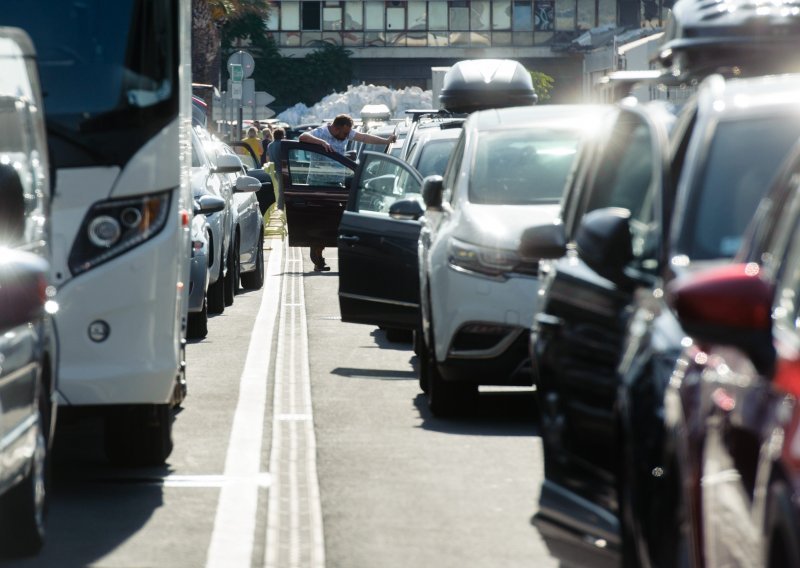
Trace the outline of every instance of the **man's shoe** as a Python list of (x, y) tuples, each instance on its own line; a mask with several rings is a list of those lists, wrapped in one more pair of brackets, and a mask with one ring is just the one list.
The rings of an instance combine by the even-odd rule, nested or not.
[(330, 266), (324, 265), (315, 265), (314, 269), (312, 269), (316, 272), (326, 272), (331, 270)]

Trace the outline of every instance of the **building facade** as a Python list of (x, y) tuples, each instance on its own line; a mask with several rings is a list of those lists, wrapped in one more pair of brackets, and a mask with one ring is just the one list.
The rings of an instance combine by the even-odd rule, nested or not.
[(351, 51), (355, 81), (400, 88), (413, 85), (431, 89), (431, 67), (448, 66), (459, 60), (474, 58), (511, 58), (519, 61), (529, 69), (543, 72), (555, 78), (554, 102), (572, 102), (582, 97), (583, 54), (571, 48), (573, 40), (588, 30), (600, 27), (661, 27), (666, 12), (661, 0), (395, 0), (283, 0), (271, 2), (272, 11), (267, 26), (283, 55), (300, 57), (325, 44), (342, 46)]

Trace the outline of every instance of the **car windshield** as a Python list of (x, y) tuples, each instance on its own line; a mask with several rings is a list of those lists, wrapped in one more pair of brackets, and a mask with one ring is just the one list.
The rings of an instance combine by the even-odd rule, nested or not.
[(2, 0), (2, 25), (21, 27), (30, 35), (35, 45), (52, 154), (56, 167), (79, 167), (102, 164), (122, 165), (178, 114), (178, 39), (175, 0), (41, 0), (34, 5), (25, 0)]
[(457, 138), (448, 138), (450, 139), (433, 140), (424, 145), (420, 152), (416, 167), (421, 176), (425, 177), (431, 175), (443, 175), (450, 155), (457, 142)]
[(576, 153), (576, 147), (580, 135), (578, 131), (533, 129), (525, 128), (486, 132), (479, 135), (469, 187), (469, 200), (474, 203), (489, 204), (531, 204), (556, 202), (561, 198), (568, 172)]
[(716, 130), (700, 182), (693, 190), (685, 225), (676, 227), (679, 237), (678, 251), (694, 260), (708, 260), (733, 257), (738, 251), (747, 225), (792, 145), (797, 141), (800, 133), (800, 113), (786, 114), (780, 116), (721, 122)]

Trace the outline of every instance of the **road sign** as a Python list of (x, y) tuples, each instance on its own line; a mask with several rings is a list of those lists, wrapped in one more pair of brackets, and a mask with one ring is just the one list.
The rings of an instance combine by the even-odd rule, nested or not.
[(256, 104), (255, 87), (255, 83), (254, 79), (246, 79), (241, 83), (242, 87), (242, 91), (241, 102), (242, 106), (253, 106)]
[(243, 82), (231, 82), (230, 87), (231, 99), (241, 101), (243, 97)]
[(228, 68), (230, 69), (231, 65), (241, 65), (243, 70), (243, 77), (247, 78), (251, 76), (253, 72), (255, 63), (251, 54), (245, 51), (240, 50), (232, 54), (227, 61)]
[(266, 92), (260, 91), (255, 91), (255, 103), (257, 107), (265, 107), (274, 101), (275, 101), (275, 97), (270, 94)]
[(238, 64), (230, 64), (229, 67), (230, 72), (231, 80), (236, 83), (236, 82), (241, 83), (244, 77), (244, 70), (242, 65)]

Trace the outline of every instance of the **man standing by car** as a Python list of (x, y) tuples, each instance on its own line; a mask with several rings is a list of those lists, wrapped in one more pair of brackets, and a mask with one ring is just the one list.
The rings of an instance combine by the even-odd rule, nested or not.
[[(327, 151), (345, 155), (346, 147), (349, 140), (354, 140), (369, 144), (390, 144), (396, 140), (396, 136), (393, 134), (386, 138), (353, 130), (353, 120), (349, 115), (339, 114), (331, 124), (323, 125), (300, 135), (299, 141), (320, 145)], [(315, 266), (314, 272), (329, 271), (330, 267), (325, 264), (325, 260), (322, 256), (323, 246), (310, 246), (310, 257)], [(313, 170), (313, 163), (310, 169)]]

